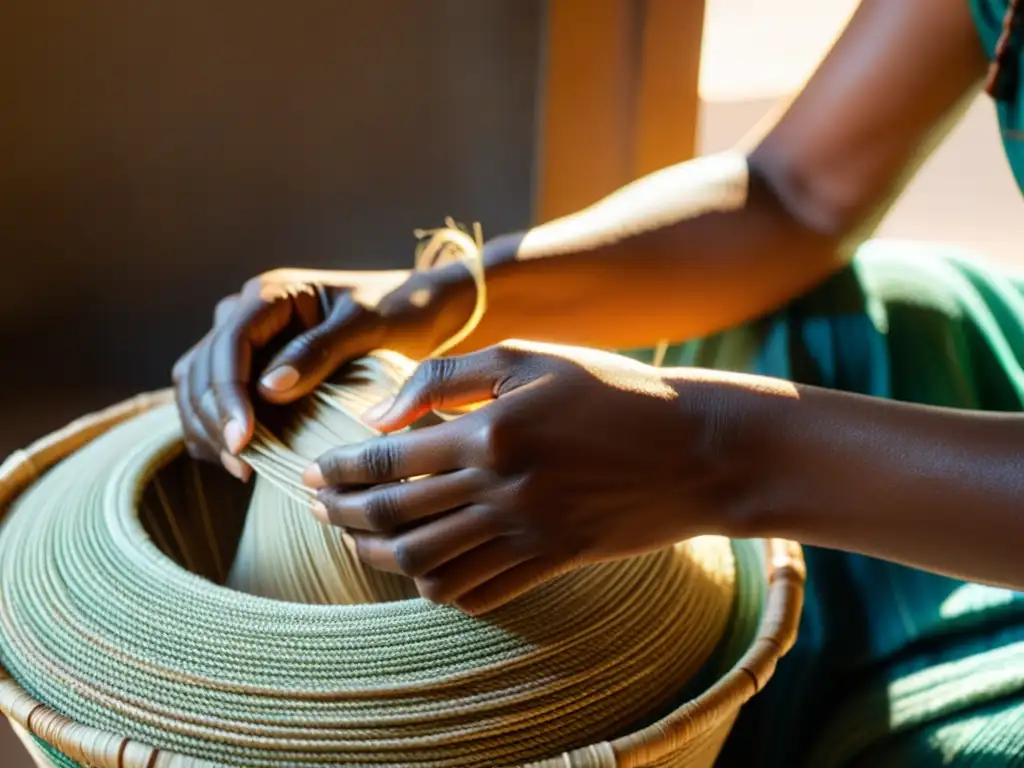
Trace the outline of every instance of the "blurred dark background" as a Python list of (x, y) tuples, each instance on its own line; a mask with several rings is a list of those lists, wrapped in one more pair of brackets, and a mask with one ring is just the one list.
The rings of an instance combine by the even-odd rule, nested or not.
[(174, 359), (207, 330), (215, 301), (263, 269), (293, 265), (344, 268), (407, 266), (411, 264), (414, 228), (436, 226), (445, 215), (483, 222), (486, 235), (521, 227), (530, 222), (538, 73), (542, 57), (542, 0), (377, 0), (373, 2), (234, 0), (135, 3), (122, 0), (35, 0), (0, 4), (0, 401), (0, 455), (81, 414), (142, 390), (166, 386)]

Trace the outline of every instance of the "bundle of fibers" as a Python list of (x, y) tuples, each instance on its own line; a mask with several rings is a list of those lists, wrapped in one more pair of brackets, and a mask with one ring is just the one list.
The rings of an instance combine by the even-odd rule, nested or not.
[[(265, 422), (249, 456), (258, 473), (244, 525), (236, 488), (214, 488), (213, 476), (180, 456), (182, 434), (173, 406), (156, 407), (110, 429), (50, 469), (12, 504), (0, 534), (0, 662), (27, 696), (51, 713), (31, 727), (51, 745), (52, 762), (64, 765), (60, 753), (101, 766), (175, 765), (292, 766), (510, 766), (548, 758), (615, 738), (667, 712), (726, 635), (736, 586), (734, 548), (724, 538), (699, 538), (647, 556), (584, 568), (555, 580), (480, 619), (416, 598), (401, 578), (365, 570), (337, 530), (316, 523), (298, 486), (298, 472), (326, 446), (368, 437), (356, 418), (369, 402), (396, 388), (410, 364), (385, 353), (358, 362), (339, 380), (311, 396), (273, 430)], [(103, 760), (76, 735), (83, 726), (163, 750), (134, 752), (113, 739)]]
[(311, 461), (336, 446), (359, 443), (376, 434), (357, 417), (371, 405), (396, 394), (402, 382), (413, 372), (412, 361), (384, 350), (348, 366), (336, 378), (284, 412), (278, 413), (273, 430), (261, 423), (243, 457), (255, 470), (256, 484), (234, 563), (226, 583), (237, 590), (287, 601), (324, 604), (352, 604), (390, 601), (418, 596), (413, 582), (405, 577), (364, 567), (356, 556), (353, 542), (336, 527), (321, 525), (310, 513), (311, 492), (301, 483), (301, 473)]

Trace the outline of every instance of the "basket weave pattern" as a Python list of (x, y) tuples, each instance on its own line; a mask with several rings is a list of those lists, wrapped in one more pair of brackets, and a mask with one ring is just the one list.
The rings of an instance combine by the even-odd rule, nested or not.
[[(564, 768), (568, 766), (711, 766), (740, 708), (770, 679), (778, 659), (793, 645), (802, 604), (805, 573), (800, 547), (788, 541), (767, 540), (768, 596), (757, 639), (733, 669), (700, 695), (655, 724), (617, 740), (595, 745), (566, 755), (531, 764), (531, 768)], [(80, 764), (102, 768), (197, 768), (211, 763), (157, 749), (111, 733), (105, 733), (71, 721), (32, 698), (5, 672), (0, 671), (0, 710), (22, 731), (36, 736)], [(4, 509), (52, 465), (123, 421), (170, 401), (172, 393), (163, 391), (139, 396), (101, 412), (83, 417), (8, 458), (0, 468), (0, 509)], [(33, 749), (38, 764), (49, 765), (48, 757)]]

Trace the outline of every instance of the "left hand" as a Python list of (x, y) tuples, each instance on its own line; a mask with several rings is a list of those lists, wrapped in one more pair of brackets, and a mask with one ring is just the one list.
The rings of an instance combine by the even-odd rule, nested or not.
[(725, 520), (723, 510), (736, 484), (722, 417), (731, 411), (721, 396), (726, 390), (711, 372), (664, 371), (617, 355), (585, 349), (510, 342), (468, 355), (424, 361), (394, 400), (369, 411), (363, 419), (386, 434), (407, 426), (430, 411), (493, 401), (451, 422), (384, 436), (326, 453), (304, 473), (306, 483), (319, 491), (315, 513), (323, 521), (344, 527), (355, 539), (361, 559), (373, 567), (411, 576), (424, 597), (476, 614), (491, 610), (545, 581), (581, 565), (653, 551), (697, 534), (721, 532)]

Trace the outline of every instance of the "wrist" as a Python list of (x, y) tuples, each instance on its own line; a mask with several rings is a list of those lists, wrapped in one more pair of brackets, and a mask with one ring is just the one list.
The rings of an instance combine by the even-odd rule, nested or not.
[(684, 369), (668, 373), (680, 395), (679, 401), (697, 423), (689, 429), (689, 438), (697, 441), (697, 450), (709, 478), (713, 478), (706, 520), (699, 521), (701, 528), (708, 533), (736, 538), (761, 538), (776, 535), (773, 530), (778, 515), (784, 514), (793, 492), (794, 468), (792, 431), (786, 427), (796, 418), (793, 412), (800, 402), (795, 386), (786, 381), (764, 377), (705, 370)]
[[(425, 316), (429, 319), (431, 338), (436, 347), (449, 339), (461, 330), (471, 317), (476, 304), (478, 288), (469, 267), (463, 262), (453, 262), (430, 270), (415, 274), (412, 279), (421, 290), (411, 292), (428, 298), (424, 307)], [(515, 264), (518, 247), (523, 235), (516, 233), (497, 237), (485, 243), (481, 256), (484, 273), (484, 284), (487, 295), (487, 309), (484, 316), (487, 320), (495, 304), (494, 299), (500, 290), (500, 282), (508, 267)], [(452, 353), (462, 353), (480, 347), (471, 335), (467, 340), (459, 345)]]

